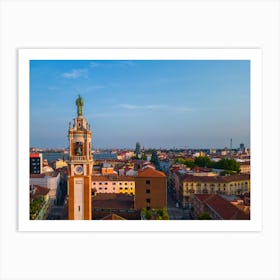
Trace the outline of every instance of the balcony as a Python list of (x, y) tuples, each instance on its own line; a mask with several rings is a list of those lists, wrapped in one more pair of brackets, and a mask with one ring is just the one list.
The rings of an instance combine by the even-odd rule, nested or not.
[(72, 156), (71, 158), (70, 156), (70, 161), (83, 161), (92, 160), (92, 157), (91, 156), (87, 158), (87, 156)]

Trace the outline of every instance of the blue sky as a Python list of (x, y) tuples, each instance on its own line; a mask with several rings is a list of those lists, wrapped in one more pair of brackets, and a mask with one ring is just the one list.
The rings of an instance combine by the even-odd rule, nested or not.
[(133, 60), (129, 61), (111, 60), (80, 61), (76, 60), (31, 60), (30, 65), (30, 147), (68, 147), (67, 138), (68, 123), (76, 117), (76, 109), (75, 100), (79, 93), (84, 100), (83, 114), (90, 124), (93, 135), (93, 148), (135, 148), (136, 141), (146, 148), (170, 148), (174, 147), (201, 148), (222, 148), (230, 146), (230, 138), (233, 138), (233, 147), (237, 147), (240, 143), (244, 143), (246, 147), (250, 147), (250, 61), (222, 60)]

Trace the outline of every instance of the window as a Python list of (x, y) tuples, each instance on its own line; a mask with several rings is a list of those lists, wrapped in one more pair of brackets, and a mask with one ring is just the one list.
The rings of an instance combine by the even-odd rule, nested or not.
[(99, 190), (102, 190), (102, 187), (99, 187)]
[(125, 187), (125, 191), (126, 190), (129, 188)]
[(120, 187), (120, 191), (121, 190), (124, 188)]
[(108, 185), (107, 181), (106, 183), (105, 181), (105, 185)]
[(146, 192), (147, 194), (150, 193), (150, 189), (146, 189)]
[(107, 190), (107, 187), (105, 187), (105, 190)]
[(122, 185), (121, 181), (119, 184)]
[(99, 185), (102, 185), (101, 181), (100, 183), (99, 181)]
[(149, 198), (145, 200), (147, 201), (145, 202), (150, 203), (151, 199)]
[(149, 185), (150, 185), (150, 180), (146, 180), (146, 184)]
[(116, 185), (116, 182), (111, 183), (114, 185)]
[(94, 183), (93, 181), (93, 185), (96, 185), (95, 181)]
[(124, 184), (127, 185), (127, 183)]

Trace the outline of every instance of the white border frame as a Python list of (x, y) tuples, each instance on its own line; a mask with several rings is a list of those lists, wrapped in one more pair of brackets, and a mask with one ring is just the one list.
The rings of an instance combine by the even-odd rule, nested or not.
[[(18, 195), (19, 199), (18, 212), (18, 230), (21, 231), (262, 231), (262, 158), (261, 154), (262, 148), (262, 109), (262, 53), (260, 49), (18, 49), (18, 98), (19, 102), (18, 106), (19, 110), (18, 115), (19, 130), (18, 149), (19, 159), (18, 163), (19, 177)], [(166, 60), (170, 59), (185, 60), (251, 60), (251, 66), (250, 94), (251, 102), (250, 114), (251, 142), (251, 220), (245, 221), (200, 221), (196, 220), (164, 221), (79, 221), (60, 220), (58, 221), (48, 220), (41, 220), (37, 221), (29, 220), (29, 124), (29, 88), (30, 60), (37, 60), (47, 60), (158, 60)]]

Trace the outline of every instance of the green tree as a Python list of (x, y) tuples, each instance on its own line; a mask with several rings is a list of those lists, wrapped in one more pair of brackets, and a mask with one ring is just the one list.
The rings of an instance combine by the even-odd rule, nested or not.
[(232, 175), (236, 173), (236, 172), (229, 170), (225, 170), (221, 172), (220, 171), (220, 176)]
[(203, 167), (212, 167), (213, 165), (209, 157), (205, 156), (200, 156), (196, 158), (195, 159), (194, 163), (196, 166)]
[(179, 158), (178, 158), (174, 160), (174, 164), (178, 164), (176, 163), (185, 165), (190, 168), (191, 168), (195, 167), (195, 164), (193, 160), (191, 159), (185, 159), (181, 157)]
[(162, 211), (162, 219), (165, 220), (169, 220), (169, 216), (166, 208), (163, 208)]
[(222, 159), (216, 163), (215, 166), (217, 168), (227, 170), (233, 171), (240, 172), (240, 163), (239, 163), (234, 159)]
[(195, 162), (194, 161), (190, 159), (186, 159), (185, 161), (185, 165), (190, 168), (191, 168), (191, 169), (195, 167)]
[(148, 210), (147, 208), (143, 208), (142, 211), (143, 214), (146, 219), (149, 220), (152, 218), (152, 213), (151, 209)]
[(44, 198), (41, 196), (34, 198), (32, 202), (30, 204), (30, 219), (32, 220), (36, 219), (37, 216), (44, 203)]
[(211, 218), (209, 214), (205, 212), (201, 213), (198, 217), (199, 220), (211, 220)]
[(141, 155), (141, 160), (147, 160), (147, 156), (143, 153)]
[(176, 158), (174, 161), (174, 164), (185, 164), (185, 158), (184, 160), (181, 156), (180, 158)]

